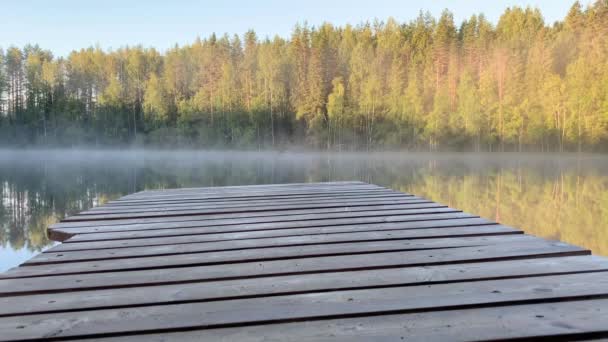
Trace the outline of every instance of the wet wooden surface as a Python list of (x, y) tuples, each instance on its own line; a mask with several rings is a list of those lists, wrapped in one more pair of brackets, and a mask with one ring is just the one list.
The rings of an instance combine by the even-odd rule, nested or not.
[(528, 235), (521, 231), (416, 196), (361, 182), (334, 182), (156, 190), (139, 192), (72, 216), (49, 228), (50, 237), (63, 242), (0, 276), (0, 341), (37, 340), (164, 341), (286, 341), (319, 340), (363, 341), (495, 340), (541, 338), (569, 340), (599, 339), (608, 336), (608, 259), (592, 255), (583, 248)]

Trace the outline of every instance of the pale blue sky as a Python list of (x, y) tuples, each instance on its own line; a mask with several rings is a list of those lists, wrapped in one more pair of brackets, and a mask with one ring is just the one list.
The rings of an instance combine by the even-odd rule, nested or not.
[(2, 1), (0, 27), (0, 47), (6, 48), (11, 45), (22, 46), (28, 43), (37, 43), (59, 55), (67, 55), (71, 50), (98, 44), (104, 48), (116, 48), (126, 45), (141, 44), (158, 48), (162, 51), (176, 43), (182, 44), (191, 42), (198, 36), (204, 37), (213, 32), (221, 34), (225, 32), (241, 34), (251, 28), (261, 37), (277, 35), (288, 37), (295, 23), (305, 21), (313, 25), (327, 21), (339, 25), (347, 23), (355, 24), (376, 18), (385, 19), (390, 16), (402, 21), (408, 21), (416, 17), (421, 9), (438, 16), (445, 7), (453, 12), (457, 23), (475, 13), (484, 13), (494, 23), (506, 7), (517, 5), (539, 7), (549, 23), (564, 17), (574, 0), (473, 0), (451, 1), (447, 0), (427, 1), (388, 0), (302, 0), (295, 2), (280, 0), (237, 0), (227, 1), (217, 0), (209, 1), (197, 0), (149, 0), (143, 1), (115, 0), (90, 1), (74, 0), (23, 0), (18, 1)]

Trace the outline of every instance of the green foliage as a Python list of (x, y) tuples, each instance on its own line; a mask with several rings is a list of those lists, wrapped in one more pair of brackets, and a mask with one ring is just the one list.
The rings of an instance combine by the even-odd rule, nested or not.
[(54, 58), (51, 52), (32, 45), (0, 51), (0, 123), (4, 134), (2, 145), (45, 144), (73, 145), (84, 142), (107, 145), (145, 144), (174, 146), (260, 148), (299, 144), (328, 149), (371, 149), (378, 148), (508, 150), (607, 150), (608, 131), (608, 6), (604, 0), (585, 7), (575, 2), (564, 21), (547, 25), (538, 9), (514, 7), (505, 10), (495, 27), (482, 15), (474, 15), (457, 26), (447, 9), (436, 19), (426, 12), (407, 24), (393, 20), (340, 27), (325, 23), (317, 27), (296, 25), (289, 40), (278, 37), (260, 40), (252, 30), (242, 36), (210, 36), (162, 53), (136, 45), (108, 52), (95, 47), (74, 51), (65, 58)]

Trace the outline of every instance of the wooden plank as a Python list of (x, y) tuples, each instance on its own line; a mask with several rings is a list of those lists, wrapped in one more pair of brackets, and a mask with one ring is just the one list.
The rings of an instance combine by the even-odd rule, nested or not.
[(326, 191), (321, 193), (315, 192), (271, 194), (263, 194), (257, 193), (245, 194), (241, 193), (227, 194), (190, 195), (176, 196), (169, 198), (148, 198), (144, 197), (136, 199), (131, 199), (123, 197), (118, 199), (107, 202), (106, 205), (135, 205), (161, 203), (172, 203), (188, 201), (236, 201), (251, 200), (272, 199), (276, 200), (307, 197), (311, 198), (332, 196), (335, 197), (347, 197), (368, 195), (373, 196), (393, 195), (408, 196), (412, 195), (388, 189), (379, 189), (375, 190), (356, 190), (345, 192)]
[(121, 233), (128, 234), (146, 231), (151, 235), (155, 230), (169, 232), (173, 231), (175, 236), (180, 228), (183, 233), (195, 229), (213, 231), (213, 227), (218, 228), (220, 232), (257, 229), (288, 228), (330, 226), (335, 225), (417, 221), (468, 218), (477, 217), (472, 215), (447, 208), (432, 208), (430, 209), (415, 209), (356, 212), (341, 212), (315, 215), (311, 214), (293, 215), (287, 217), (272, 217), (206, 220), (200, 221), (185, 221), (162, 223), (156, 223), (136, 225), (122, 225), (107, 227), (83, 227), (68, 229), (54, 229), (50, 232), (63, 231), (73, 234), (80, 234), (73, 237), (72, 241), (99, 239)]
[(174, 201), (164, 202), (134, 203), (107, 203), (102, 206), (89, 209), (90, 210), (113, 209), (147, 208), (152, 207), (182, 207), (190, 205), (235, 205), (247, 203), (290, 203), (308, 201), (312, 202), (343, 201), (355, 201), (383, 199), (399, 199), (403, 200), (420, 199), (420, 197), (394, 192), (367, 194), (345, 195), (341, 196), (331, 195), (307, 195), (284, 197), (279, 198), (273, 197), (229, 199), (189, 200), (191, 201), (183, 200), (178, 202)]
[(373, 199), (383, 198), (388, 199), (402, 199), (407, 200), (422, 198), (397, 192), (387, 192), (385, 193), (370, 194), (338, 195), (319, 195), (315, 194), (309, 195), (302, 195), (275, 197), (246, 198), (228, 199), (212, 199), (182, 200), (162, 202), (130, 203), (114, 203), (108, 202), (102, 206), (89, 209), (94, 210), (104, 208), (144, 208), (168, 206), (176, 207), (183, 206), (187, 206), (193, 204), (232, 204), (256, 202), (277, 202), (288, 203), (307, 200), (311, 201), (324, 200), (350, 200)]
[[(406, 210), (405, 213), (416, 212), (414, 209), (419, 209), (423, 212), (427, 209), (452, 212), (459, 212), (459, 210), (448, 208), (444, 205), (428, 201), (416, 200), (417, 201), (400, 202), (386, 201), (370, 204), (351, 204), (343, 205), (339, 204), (331, 205), (310, 205), (310, 207), (305, 206), (295, 209), (283, 209), (279, 207), (268, 207), (268, 210), (260, 210), (268, 213), (263, 216), (252, 216), (258, 207), (249, 207), (253, 210), (248, 212), (246, 206), (232, 213), (232, 208), (223, 213), (221, 209), (216, 212), (212, 212), (207, 214), (200, 212), (193, 215), (184, 215), (188, 217), (161, 217), (161, 221), (152, 223), (162, 223), (204, 221), (216, 220), (215, 223), (221, 223), (220, 219), (249, 219), (250, 221), (263, 220), (285, 221), (307, 219), (302, 217), (302, 215), (313, 221), (315, 216), (319, 220), (330, 218), (334, 218), (339, 215), (379, 216), (385, 214), (393, 215)], [(95, 220), (87, 221), (86, 218), (91, 215), (78, 216), (87, 224), (82, 227), (102, 227), (97, 225)], [(81, 227), (66, 227), (69, 228), (83, 228)], [(107, 228), (102, 229), (113, 229), (113, 227)], [(130, 226), (128, 224), (120, 226)], [(297, 210), (298, 214), (293, 212)]]
[(387, 191), (387, 188), (375, 187), (364, 187), (352, 188), (347, 188), (342, 189), (330, 188), (308, 188), (289, 190), (269, 190), (249, 191), (227, 192), (221, 192), (191, 193), (186, 195), (182, 194), (163, 194), (153, 195), (131, 196), (121, 198), (124, 200), (158, 199), (163, 200), (180, 198), (184, 197), (193, 198), (223, 197), (224, 198), (250, 196), (292, 195), (295, 194), (321, 194), (338, 193), (345, 194), (365, 191), (370, 193)]
[[(127, 271), (164, 268), (268, 261), (330, 256), (368, 254), (374, 254), (386, 252), (399, 252), (412, 251), (412, 265), (426, 265), (432, 261), (440, 260), (446, 257), (446, 250), (462, 248), (464, 253), (472, 252), (467, 247), (477, 248), (477, 256), (486, 251), (488, 246), (498, 249), (501, 247), (516, 248), (556, 247), (560, 245), (525, 235), (496, 236), (485, 237), (455, 238), (428, 240), (371, 242), (363, 244), (342, 244), (268, 248), (208, 253), (203, 254), (199, 253), (175, 255), (170, 258), (162, 256), (123, 259), (118, 262), (110, 260), (79, 262), (14, 268), (0, 275), (0, 279), (88, 273)], [(579, 248), (573, 248), (574, 253), (589, 253)], [(561, 252), (561, 247), (548, 252)], [(448, 253), (448, 258), (452, 256)]]
[[(425, 221), (435, 221), (451, 219), (455, 220), (477, 218), (476, 216), (460, 212), (447, 212), (449, 213), (388, 216), (382, 217), (373, 216), (367, 217), (362, 216), (351, 218), (350, 217), (320, 220), (289, 220), (297, 217), (293, 216), (288, 219), (277, 217), (264, 217), (260, 219), (245, 218), (241, 219), (230, 219), (195, 221), (174, 222), (168, 223), (155, 223), (139, 225), (122, 225), (107, 227), (84, 227), (65, 229), (49, 229), (49, 236), (59, 241), (70, 242), (101, 241), (115, 239), (123, 239), (148, 237), (196, 235), (211, 233), (230, 232), (253, 230), (265, 230), (297, 228), (324, 227), (346, 225), (382, 224), (384, 222), (419, 222), (421, 228), (427, 226)], [(123, 236), (116, 236), (115, 233), (121, 233)], [(485, 223), (494, 223), (489, 221)]]
[(387, 314), (423, 312), (452, 309), (467, 309), (492, 305), (520, 304), (594, 298), (603, 299), (608, 298), (608, 274), (602, 272), (580, 274), (444, 284), (342, 291), (244, 299), (174, 305), (160, 305), (129, 308), (82, 311), (75, 315), (71, 313), (61, 313), (0, 318), (0, 330), (4, 332), (0, 337), (1, 341), (60, 337), (94, 336), (104, 334), (178, 330), (182, 329), (223, 327), (239, 325), (335, 318)]
[(406, 197), (394, 198), (347, 200), (324, 200), (318, 201), (308, 200), (293, 202), (262, 201), (264, 202), (253, 201), (240, 203), (224, 204), (190, 204), (187, 206), (171, 207), (173, 206), (128, 208), (117, 208), (99, 207), (94, 210), (84, 211), (75, 216), (110, 215), (144, 213), (164, 213), (201, 210), (208, 210), (213, 213), (224, 212), (247, 212), (246, 208), (251, 211), (274, 210), (283, 210), (300, 209), (317, 208), (315, 209), (342, 207), (342, 208), (375, 206), (382, 205), (403, 205), (420, 203), (425, 204), (429, 207), (436, 207), (442, 205), (429, 201), (419, 200), (411, 201)]
[[(383, 208), (380, 206), (362, 206), (360, 207), (348, 207), (348, 209), (341, 207), (332, 208), (310, 209), (282, 210), (284, 211), (251, 212), (220, 214), (196, 215), (192, 215), (185, 217), (164, 217), (131, 219), (111, 220), (64, 222), (55, 223), (49, 226), (49, 230), (65, 230), (66, 232), (72, 229), (86, 229), (92, 227), (103, 227), (103, 229), (124, 228), (139, 225), (155, 224), (156, 223), (161, 224), (179, 222), (207, 221), (211, 220), (232, 219), (251, 219), (267, 217), (275, 217), (280, 220), (284, 216), (304, 215), (337, 213), (367, 211), (375, 211)], [(415, 204), (432, 203), (425, 200), (413, 200), (407, 203), (413, 205)], [(393, 206), (389, 206), (389, 210), (396, 208)]]
[(290, 183), (277, 183), (233, 185), (217, 186), (195, 187), (154, 189), (147, 189), (130, 195), (157, 193), (175, 192), (194, 191), (233, 191), (231, 190), (239, 191), (257, 189), (278, 189), (303, 187), (307, 188), (320, 187), (346, 187), (348, 188), (365, 186), (368, 187), (377, 185), (359, 181), (347, 181), (343, 182), (312, 182)]
[(353, 225), (301, 228), (291, 228), (268, 230), (261, 230), (227, 233), (223, 231), (219, 233), (211, 233), (196, 235), (162, 237), (158, 238), (133, 239), (74, 242), (67, 241), (50, 248), (44, 252), (63, 252), (115, 248), (177, 244), (186, 243), (220, 241), (277, 237), (312, 235), (365, 232), (374, 231), (409, 230), (412, 238), (438, 235), (457, 235), (456, 229), (462, 228), (469, 229), (479, 229), (482, 234), (486, 229), (497, 224), (480, 218), (471, 218), (456, 220), (441, 220), (414, 222), (383, 223), (368, 225)]
[(567, 257), (562, 260), (542, 259), (507, 261), (493, 263), (470, 264), (460, 265), (457, 272), (452, 266), (437, 266), (423, 269), (422, 276), (417, 269), (405, 268), (297, 275), (249, 279), (227, 280), (204, 284), (196, 283), (114, 289), (60, 293), (6, 297), (1, 300), (3, 304), (0, 308), (0, 316), (9, 316), (113, 308), (120, 308), (136, 306), (227, 300), (269, 296), (385, 287), (444, 284), (449, 283), (558, 275), (593, 272), (608, 272), (608, 260), (589, 257)]
[[(140, 213), (101, 214), (79, 215), (72, 216), (65, 219), (66, 222), (77, 221), (113, 220), (135, 218), (164, 217), (186, 216), (195, 215), (203, 215), (223, 213), (248, 213), (262, 211), (276, 211), (298, 209), (323, 209), (329, 207), (343, 208), (347, 210), (348, 206), (338, 203), (332, 205), (322, 204), (284, 205), (251, 207), (208, 209), (200, 209), (169, 211), (160, 211)], [(453, 211), (455, 209), (449, 209)]]
[(180, 197), (184, 198), (195, 197), (224, 200), (235, 199), (239, 199), (243, 197), (257, 197), (262, 198), (266, 197), (287, 198), (294, 196), (345, 196), (371, 194), (375, 194), (400, 193), (406, 195), (405, 193), (382, 187), (370, 187), (364, 188), (360, 187), (338, 188), (335, 187), (330, 189), (316, 189), (312, 188), (296, 190), (276, 191), (267, 191), (263, 190), (249, 191), (236, 191), (228, 192), (224, 191), (204, 192), (188, 192), (180, 194), (176, 194), (170, 195), (167, 193), (156, 196), (152, 195), (140, 196), (126, 196), (110, 201), (116, 203), (146, 201), (170, 201)]
[(360, 186), (358, 187), (304, 187), (296, 189), (254, 189), (234, 191), (217, 190), (182, 192), (160, 192), (157, 194), (150, 194), (134, 196), (123, 197), (122, 200), (139, 200), (144, 199), (146, 200), (155, 199), (159, 200), (183, 197), (199, 197), (216, 196), (220, 197), (227, 196), (231, 197), (234, 196), (238, 197), (249, 196), (277, 196), (299, 194), (322, 194), (326, 193), (345, 194), (356, 192), (368, 192), (372, 193), (378, 191), (392, 191), (386, 188), (375, 186)]
[[(232, 213), (228, 214), (193, 215), (185, 217), (165, 217), (141, 219), (133, 219), (98, 221), (61, 222), (51, 225), (48, 229), (55, 230), (66, 230), (71, 229), (76, 230), (81, 229), (85, 229), (93, 227), (102, 228), (103, 230), (120, 228), (123, 229), (139, 225), (158, 224), (168, 224), (178, 222), (208, 221), (213, 220), (232, 219), (247, 219), (250, 221), (259, 218), (270, 218), (274, 217), (274, 221), (281, 220), (287, 220), (302, 219), (302, 217), (287, 217), (285, 216), (309, 215), (305, 217), (316, 217), (311, 214), (324, 214), (366, 211), (378, 211), (382, 209), (382, 206), (372, 206), (368, 207), (351, 207), (345, 208), (341, 207), (333, 208), (309, 209), (288, 210), (273, 212)], [(426, 201), (420, 200), (415, 200), (411, 204), (427, 203)], [(317, 215), (318, 219), (333, 218), (330, 216), (321, 216)], [(389, 210), (396, 208), (392, 205)]]
[(395, 216), (373, 217), (364, 217), (322, 220), (322, 221), (303, 220), (297, 221), (286, 221), (254, 223), (252, 224), (239, 223), (213, 226), (197, 225), (176, 228), (171, 226), (168, 228), (113, 231), (98, 233), (80, 234), (72, 237), (67, 241), (75, 242), (97, 241), (127, 239), (133, 239), (207, 234), (207, 233), (236, 232), (298, 228), (327, 227), (345, 225), (350, 225), (373, 224), (387, 222), (417, 222), (421, 224), (426, 221), (446, 220), (448, 219), (455, 220), (454, 225), (458, 225), (458, 220), (474, 218), (474, 216), (468, 214), (457, 212), (451, 213), (432, 214), (422, 214)]
[[(329, 191), (322, 193), (284, 194), (261, 196), (252, 196), (245, 194), (246, 196), (226, 198), (204, 198), (197, 200), (204, 201), (240, 201), (253, 199), (254, 200), (275, 199), (273, 200), (286, 199), (330, 197), (343, 198), (366, 196), (388, 196), (392, 195), (405, 196), (412, 196), (414, 195), (391, 189), (383, 188), (385, 189), (376, 189), (372, 191), (363, 189), (346, 192), (333, 192)], [(138, 202), (160, 202), (173, 203), (176, 201), (186, 201), (189, 195), (185, 194), (182, 199), (157, 200), (151, 199), (146, 200), (145, 198), (132, 200), (122, 197), (106, 202), (105, 205), (139, 205)], [(234, 193), (231, 195), (237, 195), (240, 193)]]
[(493, 226), (443, 229), (433, 231), (423, 230), (396, 230), (385, 232), (356, 232), (316, 235), (308, 235), (216, 241), (190, 242), (177, 245), (173, 244), (120, 248), (66, 252), (60, 252), (49, 251), (40, 254), (23, 263), (22, 266), (81, 261), (142, 257), (146, 256), (169, 255), (192, 253), (277, 247), (300, 246), (345, 243), (366, 243), (374, 241), (405, 240), (445, 238), (454, 238), (470, 236), (481, 236), (519, 234), (524, 232), (506, 226), (492, 225)]
[(228, 190), (232, 189), (236, 190), (245, 189), (268, 188), (278, 188), (304, 186), (308, 187), (319, 186), (332, 186), (336, 187), (341, 186), (345, 186), (376, 185), (361, 181), (327, 181), (325, 182), (316, 182), (272, 183), (228, 185), (218, 186), (214, 185), (203, 187), (188, 187), (172, 188), (152, 189), (148, 189), (133, 193), (130, 195), (139, 194), (161, 192), (176, 191), (205, 190), (224, 189)]
[[(496, 245), (483, 247), (474, 247), (398, 252), (386, 252), (382, 253), (311, 257), (293, 259), (261, 261), (201, 266), (184, 264), (177, 268), (138, 269), (121, 272), (89, 273), (65, 275), (49, 273), (38, 277), (20, 278), (13, 270), (0, 275), (0, 295), (4, 296), (34, 292), (38, 293), (137, 286), (225, 280), (272, 276), (364, 270), (408, 267), (423, 278), (429, 276), (430, 267), (445, 265), (461, 273), (473, 271), (459, 265), (467, 263), (493, 263), (508, 260), (530, 260), (534, 258), (556, 258), (560, 262), (569, 256), (590, 255), (589, 251), (567, 244), (540, 240), (530, 243)], [(436, 276), (429, 279), (439, 280)]]
[(242, 342), (281, 341), (289, 342), (312, 341), (409, 341), (431, 342), (435, 341), (546, 340), (557, 341), (572, 340), (599, 341), (601, 336), (608, 337), (608, 309), (608, 299), (558, 302), (450, 310), (404, 314), (396, 314), (288, 323), (258, 325), (229, 328), (196, 330), (167, 333), (157, 333), (87, 339), (91, 342), (120, 342), (125, 341), (140, 342), (163, 342), (176, 341), (187, 342), (210, 341), (238, 341)]
[(386, 188), (377, 186), (365, 185), (359, 186), (350, 186), (338, 187), (334, 186), (320, 187), (301, 187), (274, 189), (266, 188), (232, 190), (228, 190), (220, 188), (213, 188), (209, 190), (181, 191), (166, 191), (154, 193), (149, 193), (135, 194), (123, 198), (130, 199), (166, 198), (175, 197), (186, 196), (233, 195), (237, 195), (241, 196), (246, 195), (260, 195), (264, 196), (269, 195), (274, 195), (298, 193), (320, 193), (327, 192), (344, 193), (356, 191), (368, 191), (387, 190)]
[(527, 320), (509, 328), (515, 332), (530, 327), (523, 335), (509, 335), (509, 330), (485, 334), (501, 339), (511, 336), (550, 336), (586, 338), (602, 337), (597, 325), (581, 325), (571, 329), (570, 322), (590, 315), (585, 306), (576, 312), (579, 301), (592, 305), (608, 301), (608, 259), (590, 256), (588, 250), (523, 234), (517, 230), (414, 196), (363, 183), (293, 184), (180, 189), (139, 192), (85, 212), (52, 227), (52, 237), (68, 240), (0, 276), (0, 340), (20, 340), (96, 338), (135, 338), (236, 339), (240, 336), (284, 340), (284, 329), (295, 329), (287, 335), (297, 341), (322, 336), (356, 337), (451, 339), (455, 336), (474, 337), (466, 325), (449, 334), (452, 324), (472, 322), (482, 331), (497, 330), (491, 325), (505, 317), (498, 312), (522, 313), (518, 308), (527, 307), (569, 315), (564, 322), (552, 320), (554, 327)]
[(159, 189), (145, 190), (127, 195), (124, 197), (147, 196), (157, 194), (199, 192), (242, 192), (246, 191), (298, 189), (304, 188), (304, 189), (327, 188), (336, 189), (345, 188), (349, 189), (356, 188), (382, 188), (380, 186), (363, 182), (321, 182), (317, 183), (299, 183), (269, 184), (232, 185), (226, 186), (195, 187), (185, 188), (175, 188)]
[[(329, 244), (305, 244), (301, 243), (282, 245), (281, 239), (266, 239), (265, 244), (258, 241), (246, 240), (212, 243), (199, 243), (187, 245), (182, 245), (177, 249), (166, 246), (136, 247), (138, 253), (131, 253), (119, 251), (113, 251), (120, 259), (120, 265), (116, 265), (115, 258), (104, 250), (85, 252), (61, 253), (53, 254), (59, 259), (56, 264), (40, 255), (41, 259), (51, 265), (40, 265), (32, 259), (21, 265), (22, 274), (39, 271), (53, 271), (60, 272), (80, 270), (82, 272), (108, 270), (119, 270), (130, 266), (136, 268), (140, 265), (157, 263), (161, 266), (167, 263), (178, 262), (183, 258), (190, 260), (197, 260), (209, 263), (225, 263), (314, 256), (371, 253), (386, 251), (399, 251), (493, 245), (494, 244), (536, 242), (540, 239), (527, 235), (517, 234), (517, 235), (419, 239), (415, 240), (384, 240), (374, 241), (366, 240), (343, 242), (337, 242)], [(80, 256), (85, 261), (62, 262), (61, 259), (69, 261), (68, 257), (75, 259)], [(87, 255), (99, 257), (89, 262)], [(167, 255), (173, 256), (167, 261)]]
[[(61, 222), (53, 224), (48, 228), (55, 229), (77, 228), (95, 226), (100, 227), (122, 225), (129, 225), (155, 223), (194, 221), (199, 221), (211, 219), (232, 218), (247, 218), (256, 217), (279, 216), (285, 216), (306, 214), (340, 212), (345, 210), (342, 208), (322, 208), (324, 209), (292, 210), (285, 210), (277, 212), (263, 212), (241, 213), (222, 214), (202, 215), (194, 215), (187, 217), (169, 217), (134, 219), (112, 220), (88, 222), (84, 221), (74, 222)], [(423, 199), (415, 198), (410, 201), (411, 204), (422, 203), (435, 203)], [(353, 208), (353, 211), (367, 211), (368, 208)]]

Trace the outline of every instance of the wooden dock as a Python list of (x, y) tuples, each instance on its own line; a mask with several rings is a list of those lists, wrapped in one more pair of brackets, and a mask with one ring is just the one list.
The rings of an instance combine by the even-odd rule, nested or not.
[(572, 245), (531, 236), (515, 229), (419, 197), (360, 182), (335, 182), (176, 189), (138, 192), (67, 218), (49, 228), (50, 237), (63, 242), (0, 276), (0, 341), (31, 340), (166, 341), (295, 341), (318, 340), (365, 341), (494, 340), (544, 338), (553, 340), (596, 339), (608, 336), (608, 259), (590, 255), (589, 251)]

